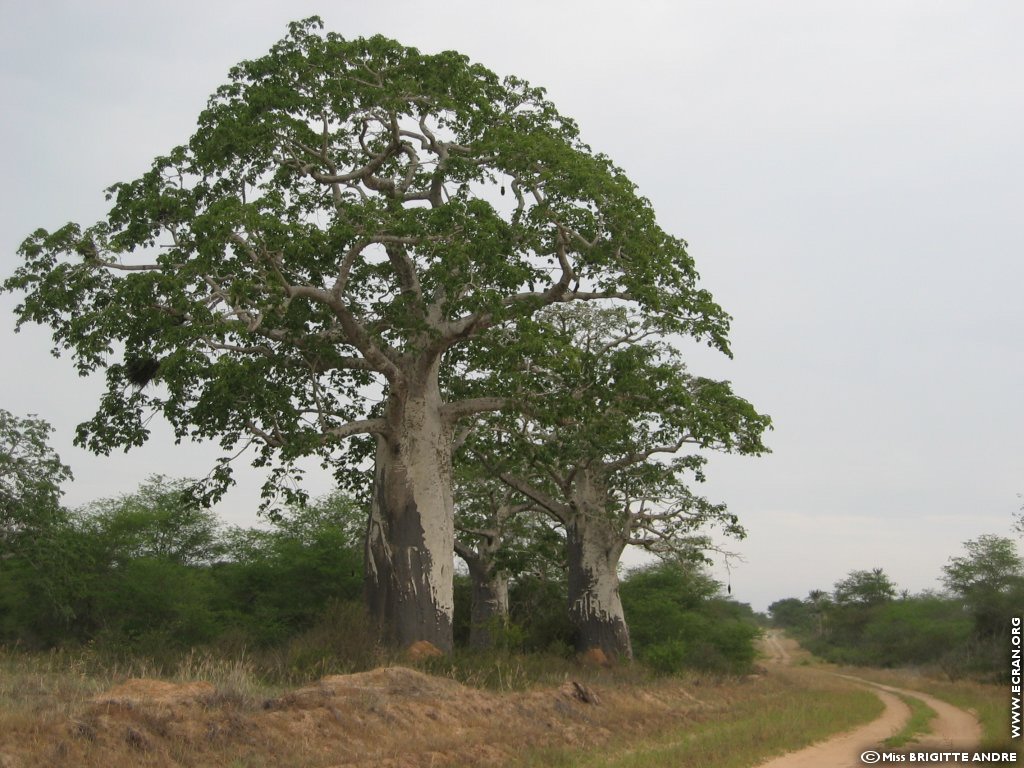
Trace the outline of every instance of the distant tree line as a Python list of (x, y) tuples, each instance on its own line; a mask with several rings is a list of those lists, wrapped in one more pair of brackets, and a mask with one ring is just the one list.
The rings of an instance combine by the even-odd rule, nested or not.
[(834, 585), (833, 591), (812, 590), (805, 599), (788, 598), (774, 602), (769, 609), (773, 623), (792, 632), (811, 652), (833, 662), (875, 666), (919, 666), (939, 669), (952, 678), (968, 675), (981, 678), (999, 678), (1007, 664), (1011, 618), (1024, 607), (1024, 563), (1012, 539), (985, 534), (964, 544), (964, 552), (951, 558), (943, 568), (942, 579), (946, 592), (925, 592), (914, 595), (899, 590), (883, 569), (855, 570)]

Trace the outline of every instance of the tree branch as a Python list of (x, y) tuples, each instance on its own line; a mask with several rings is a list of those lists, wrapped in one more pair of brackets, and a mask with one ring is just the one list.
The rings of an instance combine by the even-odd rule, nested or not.
[(444, 404), (441, 409), (442, 417), (449, 423), (453, 423), (461, 418), (479, 413), (500, 410), (509, 406), (511, 400), (501, 397), (480, 397)]
[(504, 473), (498, 473), (499, 479), (510, 487), (537, 504), (563, 524), (567, 524), (571, 516), (571, 508), (539, 490), (529, 483), (518, 477)]
[(325, 437), (329, 437), (333, 440), (340, 440), (352, 436), (360, 434), (370, 434), (389, 435), (389, 429), (386, 420), (379, 418), (352, 421), (329, 430), (323, 433)]

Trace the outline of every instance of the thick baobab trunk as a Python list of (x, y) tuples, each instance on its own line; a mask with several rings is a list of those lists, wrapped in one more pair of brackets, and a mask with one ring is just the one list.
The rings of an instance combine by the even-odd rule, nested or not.
[(410, 386), (402, 397), (392, 394), (384, 411), (390, 433), (378, 437), (373, 495), (366, 542), (366, 595), (370, 614), (379, 623), (387, 642), (404, 647), (418, 641), (428, 641), (444, 652), (452, 651), (454, 514), (451, 486), (451, 430), (443, 418), (435, 368), (420, 386)]
[(507, 573), (496, 568), (493, 563), (473, 562), (467, 561), (472, 582), (470, 644), (474, 648), (483, 649), (493, 647), (496, 640), (495, 631), (507, 626), (509, 615), (509, 598)]
[(624, 546), (624, 539), (609, 511), (605, 507), (606, 498), (588, 478), (579, 478), (575, 494), (574, 513), (566, 523), (566, 544), (568, 571), (569, 617), (576, 632), (576, 647), (581, 652), (599, 647), (609, 659), (632, 659), (632, 650), (620, 596), (617, 568)]

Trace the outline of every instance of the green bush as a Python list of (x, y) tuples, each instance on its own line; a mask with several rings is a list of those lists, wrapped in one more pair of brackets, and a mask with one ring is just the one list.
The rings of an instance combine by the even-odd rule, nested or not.
[(750, 670), (756, 656), (755, 639), (761, 634), (748, 607), (715, 596), (720, 586), (698, 566), (692, 563), (666, 562), (633, 571), (622, 583), (621, 594), (636, 657), (661, 674), (669, 674), (692, 668), (724, 673), (743, 673)]
[(527, 576), (516, 580), (510, 586), (510, 621), (521, 635), (522, 649), (527, 652), (544, 652), (562, 656), (571, 655), (574, 647), (574, 630), (569, 620), (567, 611), (568, 599), (565, 581), (536, 576)]
[(681, 640), (674, 640), (645, 646), (642, 653), (642, 661), (658, 674), (669, 675), (676, 674), (684, 668), (687, 660), (687, 648)]

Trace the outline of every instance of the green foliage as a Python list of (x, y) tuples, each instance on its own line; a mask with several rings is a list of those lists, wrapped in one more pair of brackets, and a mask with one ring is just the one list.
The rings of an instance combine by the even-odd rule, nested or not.
[(885, 658), (889, 663), (885, 666), (902, 665), (923, 665), (941, 658), (949, 649), (964, 646), (970, 638), (971, 622), (955, 602), (939, 596), (925, 594), (906, 598), (880, 606), (863, 632), (863, 641), (867, 658)]
[(834, 595), (815, 590), (804, 602), (793, 598), (773, 602), (771, 609), (775, 621), (793, 631), (810, 651), (833, 662), (886, 667), (911, 665), (936, 668), (954, 679), (967, 674), (984, 679), (1000, 673), (1007, 661), (1010, 620), (1024, 603), (1024, 564), (1011, 540), (996, 536), (983, 536), (965, 543), (965, 555), (953, 557), (943, 569), (945, 583), (955, 596), (931, 594), (896, 596), (896, 588), (881, 569), (854, 571), (835, 585)]
[(362, 592), (362, 536), (356, 525), (365, 515), (356, 504), (340, 494), (334, 494), (303, 507), (293, 507), (281, 516), (272, 531), (234, 530), (228, 532), (226, 546), (229, 560), (214, 566), (214, 572), (223, 589), (220, 610), (231, 617), (236, 631), (243, 631), (256, 643), (262, 645), (278, 643), (297, 632), (314, 626), (327, 605), (360, 601)]
[(1024, 605), (1024, 563), (1013, 541), (1008, 538), (986, 535), (964, 543), (965, 555), (953, 557), (943, 569), (943, 580), (948, 589), (960, 598), (973, 617), (977, 636), (984, 639), (993, 639), (1008, 635), (1010, 618), (1019, 614), (1020, 606)]
[(188, 492), (195, 482), (185, 479), (175, 480), (159, 475), (149, 477), (134, 493), (92, 502), (77, 512), (80, 523), (107, 548), (109, 561), (115, 565), (146, 558), (184, 565), (199, 565), (213, 563), (222, 552), (219, 536), (219, 525), (214, 512), (194, 504)]
[[(283, 512), (273, 530), (221, 530), (212, 511), (192, 506), (186, 492), (190, 482), (156, 476), (145, 482), (136, 493), (100, 500), (70, 514), (54, 532), (53, 547), (60, 558), (40, 565), (17, 555), (0, 563), (5, 577), (0, 582), (0, 642), (16, 642), (29, 647), (50, 647), (70, 642), (91, 643), (158, 658), (198, 645), (221, 644), (238, 647), (310, 645), (315, 628), (344, 622), (330, 618), (357, 612), (362, 588), (361, 535), (357, 534), (364, 512), (340, 493)], [(337, 653), (333, 644), (324, 653)]]
[(884, 667), (905, 666), (944, 666), (954, 648), (963, 648), (969, 639), (971, 623), (957, 602), (937, 595), (923, 594), (866, 606), (862, 605), (837, 604), (826, 612), (824, 629), (804, 630), (805, 645), (816, 654), (835, 662)]
[(681, 640), (670, 640), (663, 642), (644, 646), (639, 658), (656, 673), (662, 675), (670, 675), (680, 672), (687, 664), (687, 644)]
[[(684, 242), (660, 229), (649, 203), (611, 161), (582, 142), (575, 122), (559, 114), (542, 90), (514, 77), (502, 78), (454, 51), (429, 55), (382, 37), (346, 40), (312, 18), (289, 25), (289, 33), (263, 57), (239, 63), (211, 97), (193, 136), (154, 160), (147, 174), (108, 189), (111, 207), (103, 221), (32, 232), (19, 249), (22, 264), (3, 286), (22, 295), (17, 322), (50, 326), (56, 353), (70, 353), (80, 374), (104, 370), (108, 384), (94, 417), (79, 428), (78, 443), (100, 453), (145, 442), (152, 413), (163, 414), (179, 438), (217, 438), (227, 451), (256, 438), (259, 465), (276, 464), (267, 486), (268, 504), (279, 494), (294, 502), (294, 458), (318, 455), (344, 478), (359, 454), (339, 447), (350, 435), (387, 432), (373, 408), (382, 385), (395, 393), (446, 357), (455, 368), (473, 362), (498, 341), (488, 329), (518, 325), (532, 335), (529, 319), (542, 305), (579, 301), (627, 301), (661, 332), (688, 334), (726, 352), (729, 318), (702, 288)], [(227, 460), (213, 474), (208, 494), (216, 497), (231, 481)]]
[(896, 587), (880, 567), (870, 571), (862, 570), (852, 571), (847, 577), (836, 583), (832, 598), (837, 604), (847, 606), (871, 606), (886, 602), (894, 598), (896, 594)]
[[(451, 385), (466, 396), (495, 391), (525, 404), (523, 412), (501, 412), (481, 421), (465, 443), (464, 459), (481, 475), (495, 476), (565, 531), (567, 563), (573, 588), (586, 589), (598, 576), (586, 571), (602, 567), (601, 578), (614, 579), (620, 553), (629, 543), (663, 555), (700, 553), (709, 543), (703, 530), (717, 525), (729, 536), (745, 535), (737, 517), (724, 507), (694, 494), (689, 485), (703, 479), (704, 450), (758, 454), (768, 451), (760, 439), (771, 421), (735, 394), (729, 384), (691, 375), (668, 343), (651, 339), (656, 330), (649, 321), (625, 308), (581, 304), (552, 306), (536, 313), (519, 333), (504, 327), (494, 328), (501, 352), (484, 357), (484, 372)], [(594, 640), (583, 636), (596, 624), (585, 620), (580, 611), (574, 614), (583, 647)], [(603, 563), (582, 563), (583, 552), (604, 552)], [(582, 595), (571, 595), (572, 606), (585, 606), (593, 602)], [(624, 633), (617, 642), (626, 647)]]
[(797, 598), (786, 598), (772, 603), (768, 609), (774, 625), (780, 627), (793, 630), (807, 630), (813, 622), (813, 610), (808, 604)]
[(671, 674), (687, 668), (733, 673), (748, 672), (756, 656), (754, 641), (760, 634), (748, 607), (717, 597), (720, 585), (708, 576), (699, 565), (682, 561), (668, 561), (634, 571), (622, 582), (621, 593), (637, 658), (662, 674)]
[(504, 572), (513, 578), (524, 574), (558, 576), (564, 568), (563, 537), (546, 519), (536, 514), (527, 500), (487, 473), (481, 466), (464, 461), (456, 466), (455, 501), (456, 527), (456, 553), (470, 566), (471, 575), (476, 568)]
[[(19, 418), (0, 408), (0, 558), (14, 554), (30, 557), (28, 549), (43, 545), (55, 526), (62, 522), (65, 514), (60, 505), (61, 483), (71, 479), (71, 472), (47, 443), (52, 429), (47, 422), (36, 417)], [(33, 555), (42, 554), (37, 550), (33, 550)]]
[(76, 543), (68, 531), (69, 514), (60, 504), (61, 484), (71, 479), (71, 472), (47, 443), (52, 428), (45, 420), (32, 416), (21, 419), (0, 408), (0, 639), (22, 628), (29, 638), (51, 637), (65, 628), (78, 592), (78, 554)]
[[(109, 188), (110, 210), (98, 223), (34, 231), (20, 245), (21, 265), (3, 286), (22, 295), (17, 322), (49, 326), (56, 354), (69, 353), (80, 375), (103, 371), (107, 385), (92, 419), (79, 426), (76, 443), (101, 454), (142, 444), (157, 413), (171, 425), (178, 439), (216, 439), (229, 455), (254, 444), (256, 465), (270, 468), (264, 491), (266, 508), (303, 501), (296, 459), (317, 456), (344, 488), (365, 492), (364, 465), (374, 435), (400, 456), (416, 430), (443, 423), (436, 452), (415, 454), (437, 460), (442, 485), (449, 483), (450, 431), (457, 419), (503, 408), (530, 409), (550, 394), (522, 376), (511, 390), (491, 378), (490, 390), (468, 396), (455, 384), (472, 373), (519, 366), (522, 350), (551, 345), (551, 322), (531, 320), (543, 306), (597, 302), (644, 319), (601, 367), (589, 369), (584, 355), (563, 359), (572, 376), (588, 376), (575, 418), (628, 413), (598, 424), (579, 444), (608, 445), (624, 463), (617, 501), (636, 499), (644, 518), (634, 521), (627, 501), (623, 547), (632, 534), (674, 544), (706, 521), (740, 534), (735, 516), (692, 494), (678, 481), (683, 471), (701, 472), (702, 459), (683, 456), (667, 467), (643, 460), (652, 453), (675, 453), (674, 440), (706, 448), (759, 454), (768, 420), (723, 383), (690, 376), (677, 364), (660, 364), (668, 345), (629, 346), (650, 333), (688, 335), (728, 354), (729, 318), (703, 288), (684, 242), (660, 228), (649, 203), (614, 163), (582, 142), (576, 123), (560, 114), (542, 91), (515, 77), (502, 78), (454, 51), (429, 55), (380, 36), (346, 41), (314, 17), (290, 24), (288, 34), (264, 56), (237, 64), (210, 99), (191, 138), (158, 157), (142, 177)], [(219, 498), (231, 483), (231, 458), (224, 457), (195, 494), (204, 501)], [(138, 535), (139, 525), (120, 507), (115, 514), (122, 535), (140, 547), (134, 557), (166, 557)], [(450, 524), (447, 492), (440, 492), (410, 513)], [(581, 313), (578, 325), (596, 338), (617, 323)], [(412, 398), (427, 402), (424, 419), (403, 418)], [(670, 499), (671, 516), (652, 515), (644, 505)], [(255, 539), (255, 555), (288, 545)], [(430, 552), (417, 563), (438, 565), (448, 552)], [(601, 386), (615, 381), (613, 402), (600, 401)], [(416, 621), (429, 625), (436, 611), (415, 609)], [(637, 460), (628, 435), (646, 437)], [(378, 602), (400, 602), (401, 589), (391, 589)], [(381, 544), (404, 558), (396, 541)]]
[(548, 652), (554, 655), (565, 656), (571, 655), (574, 642), (574, 632), (566, 611), (568, 600), (565, 579), (552, 579), (545, 575), (526, 575), (510, 584), (510, 621), (522, 634), (522, 649), (528, 652)]

